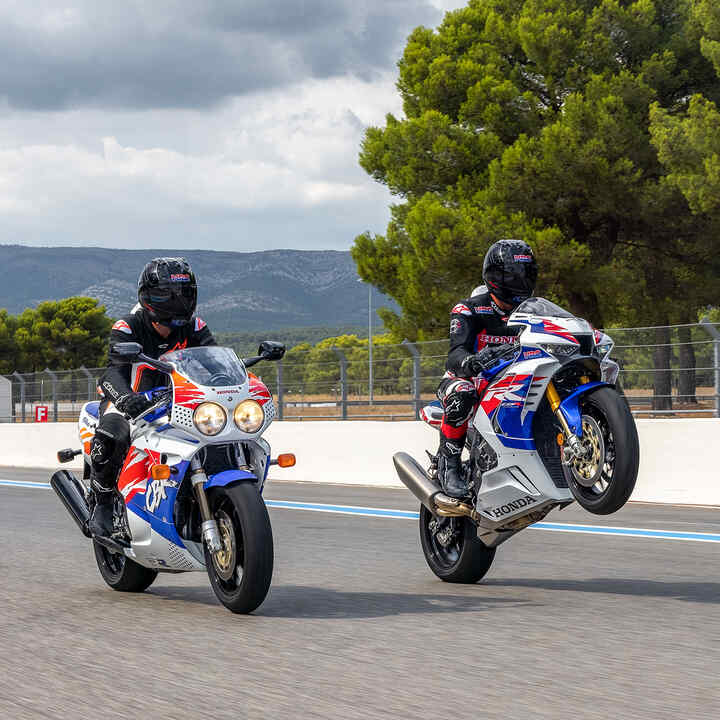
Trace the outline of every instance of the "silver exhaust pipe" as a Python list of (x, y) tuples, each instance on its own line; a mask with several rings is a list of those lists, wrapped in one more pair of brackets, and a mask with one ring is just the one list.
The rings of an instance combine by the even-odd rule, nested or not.
[(458, 517), (467, 516), (477, 522), (480, 518), (477, 512), (469, 505), (444, 494), (441, 489), (428, 475), (415, 459), (406, 453), (400, 452), (393, 455), (393, 460), (399, 479), (432, 514), (448, 517)]

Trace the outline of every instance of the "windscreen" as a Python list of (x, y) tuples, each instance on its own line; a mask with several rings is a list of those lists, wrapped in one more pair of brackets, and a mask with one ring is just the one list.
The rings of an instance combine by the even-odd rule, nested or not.
[(575, 316), (552, 302), (540, 297), (531, 297), (520, 304), (514, 312), (544, 317), (571, 318)]
[(178, 350), (165, 354), (161, 359), (174, 364), (178, 372), (200, 385), (210, 387), (224, 387), (241, 385), (247, 380), (247, 374), (244, 366), (232, 349), (214, 346), (209, 346)]

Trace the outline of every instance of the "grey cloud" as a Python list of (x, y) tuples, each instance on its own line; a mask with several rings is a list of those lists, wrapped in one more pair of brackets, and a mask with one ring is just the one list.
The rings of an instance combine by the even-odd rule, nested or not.
[(440, 13), (426, 0), (194, 0), (161, 0), (119, 3), (115, 0), (74, 0), (62, 7), (49, 0), (12, 5), (0, 9), (0, 94), (12, 108), (50, 110), (72, 107), (159, 108), (200, 108), (212, 105), (228, 97), (280, 86), (311, 77), (322, 78), (352, 73), (365, 78), (392, 67), (406, 35), (416, 24), (437, 22)]

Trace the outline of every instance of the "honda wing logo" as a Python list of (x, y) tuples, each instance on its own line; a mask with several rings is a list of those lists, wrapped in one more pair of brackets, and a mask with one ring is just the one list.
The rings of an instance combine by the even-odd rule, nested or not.
[(492, 414), (503, 401), (518, 403), (524, 403), (526, 397), (528, 388), (528, 379), (532, 377), (531, 375), (516, 375), (503, 378), (488, 389), (481, 402), (481, 406), (487, 415), (491, 416)]

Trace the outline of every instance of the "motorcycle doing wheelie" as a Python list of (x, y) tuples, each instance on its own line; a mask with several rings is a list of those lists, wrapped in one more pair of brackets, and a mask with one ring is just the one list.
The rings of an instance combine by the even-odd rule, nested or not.
[[(509, 317), (508, 326), (521, 328), (515, 355), (474, 380), (481, 398), (465, 441), (470, 457), (460, 465), (469, 489), (468, 498), (456, 500), (443, 493), (437, 479), (437, 457), (430, 454), (431, 464), (427, 472), (408, 453), (396, 453), (393, 460), (400, 479), (421, 502), (420, 521), (421, 544), (428, 565), (437, 576), (448, 582), (477, 582), (491, 567), (497, 547), (521, 530), (543, 519), (552, 509), (564, 507), (575, 501), (593, 514), (609, 514), (621, 508), (629, 498), (636, 482), (639, 462), (638, 434), (629, 406), (616, 385), (619, 367), (609, 356), (614, 344), (608, 336), (544, 298), (529, 298)], [(439, 428), (444, 410), (437, 402), (423, 409), (422, 416), (429, 424)]]
[[(280, 360), (286, 349), (279, 343), (263, 342), (257, 356), (240, 361), (230, 348), (212, 346), (175, 350), (157, 360), (147, 357), (138, 343), (116, 343), (111, 351), (130, 362), (140, 363), (167, 374), (170, 386), (148, 392), (152, 406), (137, 418), (130, 418), (131, 445), (118, 478), (114, 510), (114, 531), (109, 538), (92, 538), (98, 569), (108, 585), (118, 591), (144, 591), (161, 572), (206, 571), (218, 600), (235, 613), (249, 613), (261, 605), (269, 589), (273, 568), (273, 536), (262, 492), (270, 465), (291, 466), (295, 457), (289, 453), (271, 461), (269, 445), (262, 436), (276, 414), (268, 387), (245, 369), (262, 360)], [(91, 444), (98, 421), (98, 402), (86, 403), (79, 416), (79, 434), (83, 450), (61, 450), (57, 456), (63, 463), (82, 453), (85, 469), (83, 482), (64, 469), (54, 473), (50, 483), (86, 537), (94, 498), (88, 487)]]

